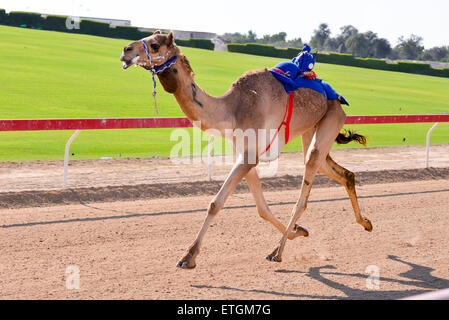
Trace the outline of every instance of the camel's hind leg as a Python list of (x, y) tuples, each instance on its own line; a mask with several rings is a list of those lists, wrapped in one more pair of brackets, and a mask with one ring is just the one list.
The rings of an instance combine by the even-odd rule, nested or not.
[(325, 162), (319, 170), (319, 174), (320, 173), (324, 174), (330, 178), (342, 184), (346, 189), (352, 204), (353, 208), (355, 214), (356, 222), (364, 227), (368, 231), (372, 231), (373, 228), (371, 222), (366, 218), (361, 215), (361, 211), (358, 203), (356, 191), (355, 186), (355, 177), (354, 173), (344, 168), (339, 165), (328, 155)]
[[(357, 223), (361, 225), (368, 231), (372, 231), (373, 227), (370, 221), (362, 216), (360, 208), (358, 203), (356, 191), (355, 186), (355, 175), (350, 171), (344, 168), (339, 165), (328, 155), (326, 158), (326, 162), (322, 165), (318, 172), (327, 176), (343, 185), (346, 189), (352, 204), (355, 216)], [(315, 127), (307, 132), (302, 136), (302, 142), (304, 154), (306, 159), (307, 151), (311, 143), (315, 129)]]
[(334, 142), (345, 122), (346, 116), (338, 102), (334, 102), (328, 104), (328, 111), (321, 121), (317, 124), (316, 129), (307, 152), (305, 171), (302, 184), (300, 196), (292, 212), (292, 215), (286, 231), (275, 250), (266, 259), (277, 262), (282, 262), (282, 255), (288, 235), (293, 229), (296, 222), (307, 208), (307, 204), (311, 189), (316, 175), (319, 169), (325, 162), (331, 148)]
[[(269, 222), (278, 230), (283, 234), (284, 234), (286, 230), (284, 225), (273, 215), (263, 195), (263, 192), (261, 184), (256, 168), (252, 168), (245, 177), (251, 192), (255, 200), (258, 211), (260, 217)], [(291, 240), (295, 239), (296, 237), (303, 236), (308, 237), (308, 231), (304, 228), (298, 225), (295, 225), (294, 230), (288, 235), (288, 239)]]

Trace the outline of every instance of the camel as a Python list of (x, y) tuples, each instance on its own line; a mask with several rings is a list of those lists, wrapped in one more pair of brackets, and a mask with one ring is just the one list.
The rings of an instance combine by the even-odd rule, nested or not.
[[(316, 174), (323, 174), (343, 185), (346, 189), (351, 202), (357, 223), (370, 232), (373, 228), (370, 220), (362, 216), (356, 193), (354, 173), (338, 165), (329, 155), (333, 143), (345, 144), (354, 141), (365, 144), (365, 137), (351, 132), (341, 132), (347, 116), (338, 100), (329, 101), (321, 94), (310, 89), (300, 88), (293, 93), (293, 106), (288, 133), (286, 127), (279, 127), (285, 117), (286, 104), (289, 97), (281, 83), (266, 69), (247, 72), (234, 82), (229, 90), (222, 97), (213, 97), (200, 88), (194, 80), (194, 74), (188, 59), (176, 45), (173, 31), (166, 35), (157, 30), (153, 35), (125, 46), (121, 55), (122, 68), (126, 69), (132, 65), (140, 66), (147, 70), (164, 69), (158, 75), (161, 84), (166, 92), (174, 95), (181, 109), (191, 122), (201, 121), (200, 130), (214, 129), (223, 136), (226, 130), (254, 130), (257, 134), (262, 129), (279, 131), (278, 142), (275, 150), (270, 150), (269, 160), (262, 153), (270, 144), (270, 136), (266, 137), (262, 145), (246, 143), (240, 150), (235, 150), (239, 155), (233, 167), (221, 188), (209, 204), (204, 222), (196, 238), (183, 257), (177, 262), (177, 267), (184, 269), (196, 268), (196, 260), (205, 235), (214, 218), (224, 206), (226, 201), (244, 177), (256, 202), (257, 210), (261, 218), (271, 223), (282, 235), (280, 241), (266, 259), (273, 262), (281, 262), (286, 240), (309, 235), (307, 229), (296, 223), (307, 208), (308, 199)], [(286, 227), (273, 215), (264, 197), (261, 184), (256, 167), (263, 160), (271, 161), (277, 158), (285, 144), (301, 135), (305, 168), (299, 197), (292, 211), (289, 223)], [(250, 152), (255, 152), (258, 156), (255, 163), (248, 161)], [(288, 134), (288, 141), (283, 141)]]

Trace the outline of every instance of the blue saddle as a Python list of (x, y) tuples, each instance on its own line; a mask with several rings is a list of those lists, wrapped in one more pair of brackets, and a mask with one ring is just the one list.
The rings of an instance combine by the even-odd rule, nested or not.
[(293, 59), (293, 62), (281, 62), (271, 69), (269, 70), (273, 75), (277, 79), (283, 84), (285, 89), (288, 94), (300, 88), (309, 88), (322, 94), (329, 100), (339, 100), (342, 104), (349, 105), (349, 103), (340, 95), (326, 82), (321, 79), (308, 79), (302, 74), (305, 72), (311, 72), (315, 63), (315, 56), (310, 53), (310, 47), (305, 46), (302, 52), (297, 57)]

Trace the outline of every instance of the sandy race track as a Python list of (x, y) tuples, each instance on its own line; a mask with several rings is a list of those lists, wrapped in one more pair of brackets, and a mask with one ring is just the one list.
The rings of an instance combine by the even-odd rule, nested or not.
[[(308, 209), (299, 222), (310, 231), (310, 237), (288, 241), (282, 263), (276, 264), (264, 260), (282, 236), (273, 227), (259, 217), (245, 182), (241, 183), (209, 230), (195, 270), (179, 270), (175, 266), (198, 232), (213, 194), (217, 192), (229, 168), (215, 166), (213, 181), (205, 181), (205, 165), (176, 165), (162, 159), (75, 161), (71, 163), (70, 189), (61, 190), (62, 162), (0, 163), (0, 236), (0, 299), (310, 299), (395, 299), (449, 287), (449, 208), (449, 145), (432, 146), (431, 169), (424, 169), (424, 147), (339, 150), (332, 153), (336, 160), (355, 172), (362, 211), (373, 222), (374, 231), (370, 234), (357, 225), (344, 188), (319, 175), (314, 184)], [(298, 189), (303, 169), (301, 154), (282, 154), (277, 175), (262, 179), (265, 194), (274, 214), (286, 224), (299, 193)]]
[[(160, 183), (173, 183), (199, 181), (204, 181), (207, 177), (207, 166), (204, 158), (204, 163), (177, 164), (168, 159), (160, 158), (144, 159), (72, 160), (69, 164), (68, 187), (73, 188), (82, 188), (139, 185), (144, 185)], [(354, 172), (362, 172), (409, 169), (420, 169), (425, 168), (425, 146), (403, 146), (397, 147), (366, 149), (368, 148), (332, 150), (332, 157), (340, 164)], [(0, 192), (12, 192), (38, 190), (57, 190), (63, 187), (63, 161), (13, 162), (0, 163), (0, 179), (1, 183)], [(283, 153), (280, 158), (276, 177), (301, 174), (304, 170), (303, 155), (300, 151), (299, 153)], [(440, 145), (432, 145), (430, 155), (430, 166), (434, 168), (449, 168), (449, 143)], [(232, 159), (226, 163), (213, 165), (213, 180), (222, 183), (232, 167)]]
[[(313, 188), (308, 209), (300, 222), (310, 230), (310, 237), (287, 242), (283, 263), (275, 264), (264, 259), (280, 238), (280, 234), (270, 225), (259, 218), (251, 196), (245, 193), (233, 195), (207, 234), (203, 249), (197, 261), (198, 265), (195, 270), (180, 270), (174, 266), (194, 238), (201, 225), (210, 196), (200, 196), (120, 202), (83, 204), (34, 208), (0, 210), (0, 232), (2, 241), (0, 249), (1, 299), (89, 299), (93, 298), (106, 299), (396, 299), (416, 294), (449, 287), (449, 233), (449, 180), (430, 180), (383, 184), (366, 184), (358, 188), (363, 213), (373, 222), (374, 232), (368, 233), (356, 223), (343, 187)], [(265, 193), (273, 211), (283, 222), (287, 221), (299, 191), (290, 190)], [(79, 290), (69, 290), (66, 286), (67, 277), (72, 275), (73, 266), (79, 270)], [(378, 283), (370, 277), (377, 272), (380, 278)]]

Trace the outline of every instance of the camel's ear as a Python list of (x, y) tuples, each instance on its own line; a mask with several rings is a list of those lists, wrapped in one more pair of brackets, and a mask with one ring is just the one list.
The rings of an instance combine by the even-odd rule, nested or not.
[(173, 46), (174, 42), (174, 35), (173, 31), (169, 31), (171, 32), (168, 35), (167, 42), (167, 46), (169, 47)]
[(160, 30), (156, 30), (153, 34), (154, 35), (161, 34), (161, 31)]

